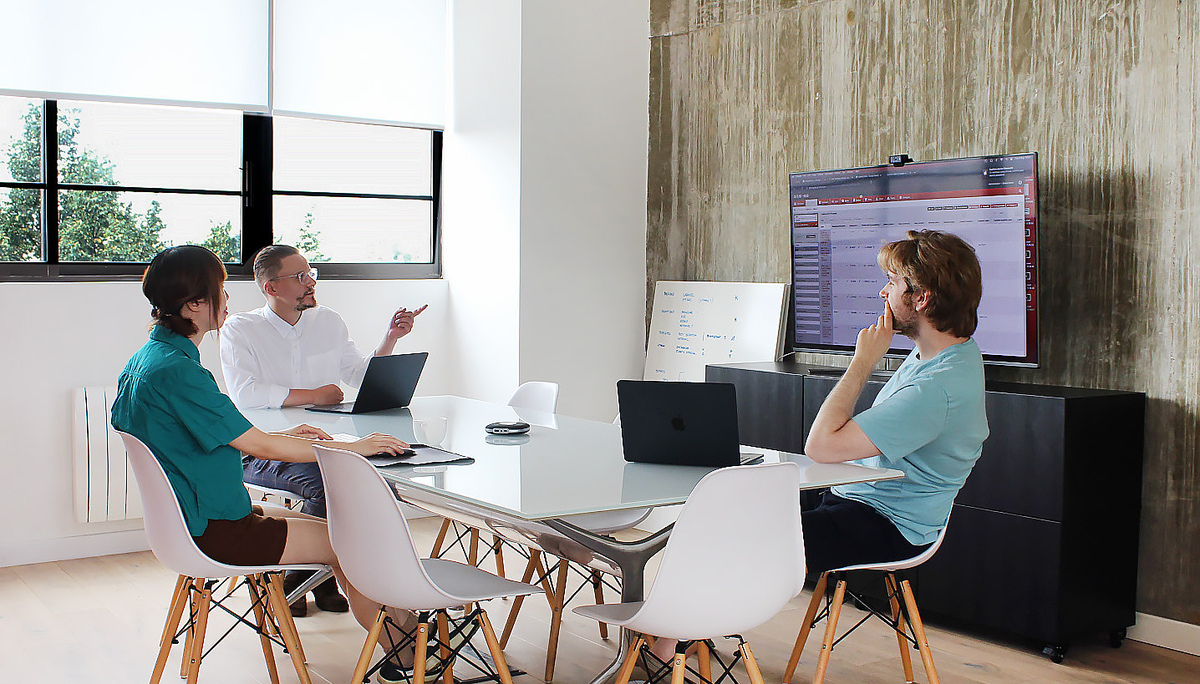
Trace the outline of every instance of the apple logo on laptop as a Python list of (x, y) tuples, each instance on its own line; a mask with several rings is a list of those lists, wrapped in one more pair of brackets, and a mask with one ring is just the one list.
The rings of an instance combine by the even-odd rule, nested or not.
[(679, 431), (683, 431), (685, 427), (684, 421), (682, 416), (676, 416), (671, 419), (671, 425), (674, 430)]

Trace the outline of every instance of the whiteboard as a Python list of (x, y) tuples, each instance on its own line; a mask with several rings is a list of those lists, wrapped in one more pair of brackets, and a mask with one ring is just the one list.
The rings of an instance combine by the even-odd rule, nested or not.
[(776, 360), (785, 308), (786, 283), (691, 282), (659, 281), (656, 286), (643, 378), (649, 380), (704, 381), (706, 364), (764, 361)]

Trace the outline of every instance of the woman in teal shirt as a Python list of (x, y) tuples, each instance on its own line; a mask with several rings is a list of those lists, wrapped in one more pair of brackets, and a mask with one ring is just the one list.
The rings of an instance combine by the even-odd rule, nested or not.
[[(143, 276), (143, 292), (151, 304), (154, 321), (149, 341), (131, 358), (120, 377), (112, 414), (113, 427), (142, 439), (161, 463), (180, 503), (188, 529), (202, 551), (215, 560), (234, 565), (322, 563), (332, 566), (359, 622), (369, 630), (380, 607), (353, 589), (342, 575), (330, 543), (325, 521), (292, 511), (281, 512), (281, 517), (268, 516), (252, 505), (242, 481), (241, 453), (267, 459), (298, 462), (316, 461), (311, 444), (330, 437), (319, 429), (304, 424), (280, 433), (265, 433), (252, 426), (218, 387), (211, 373), (200, 364), (198, 346), (205, 334), (221, 327), (227, 315), (226, 270), (218, 257), (205, 248), (190, 245), (168, 248), (153, 259)], [(408, 445), (389, 435), (375, 434), (350, 443), (324, 441), (328, 445), (362, 454), (397, 453)], [(400, 624), (415, 622), (410, 614), (392, 614)]]

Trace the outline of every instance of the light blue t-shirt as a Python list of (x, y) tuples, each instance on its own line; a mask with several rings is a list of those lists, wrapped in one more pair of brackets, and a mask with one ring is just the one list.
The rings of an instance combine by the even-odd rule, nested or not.
[(905, 473), (902, 479), (837, 486), (831, 489), (837, 496), (868, 504), (893, 522), (907, 541), (917, 546), (933, 542), (947, 520), (955, 496), (965, 482), (981, 452), (982, 444), (989, 434), (984, 402), (984, 377), (981, 352), (973, 339), (948, 347), (929, 360), (920, 359), (915, 348), (880, 391), (870, 408), (852, 418), (882, 454), (858, 461), (864, 465), (895, 468)]

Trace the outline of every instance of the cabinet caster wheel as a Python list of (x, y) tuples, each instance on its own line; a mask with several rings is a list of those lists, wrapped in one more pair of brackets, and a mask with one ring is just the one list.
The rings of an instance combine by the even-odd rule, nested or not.
[(1127, 632), (1126, 628), (1121, 628), (1109, 632), (1109, 645), (1113, 648), (1120, 648), (1126, 638)]
[(1048, 655), (1053, 663), (1060, 664), (1064, 661), (1068, 647), (1065, 643), (1058, 645), (1048, 645), (1042, 650), (1043, 654)]

